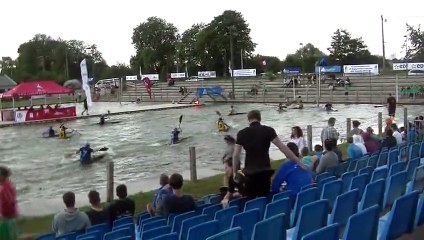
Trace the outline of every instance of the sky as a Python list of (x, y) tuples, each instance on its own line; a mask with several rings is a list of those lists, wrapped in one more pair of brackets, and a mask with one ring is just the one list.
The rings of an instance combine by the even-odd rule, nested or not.
[(251, 38), (257, 45), (255, 52), (263, 55), (274, 56), (284, 59), (287, 54), (295, 52), (301, 44), (311, 43), (326, 53), (331, 41), (331, 35), (339, 28), (347, 29), (355, 37), (362, 37), (372, 53), (382, 55), (381, 14), (387, 21), (384, 25), (387, 58), (395, 57), (400, 58), (404, 56), (401, 47), (405, 40), (407, 23), (417, 26), (424, 23), (424, 0), (391, 1), (383, 0), (324, 0), (320, 1), (306, 0), (287, 1), (271, 0), (254, 1), (238, 0), (215, 0), (211, 1), (189, 0), (165, 0), (159, 1), (123, 0), (117, 1), (97, 0), (0, 0), (2, 24), (0, 30), (0, 56), (9, 56), (16, 59), (19, 45), (29, 40), (38, 32), (67, 40), (74, 39), (81, 40), (89, 44), (96, 44), (109, 65), (120, 63), (128, 64), (131, 56), (136, 54), (130, 39), (134, 28), (151, 16), (157, 16), (175, 25), (181, 33), (196, 23), (207, 23), (227, 9), (241, 12), (251, 29)]

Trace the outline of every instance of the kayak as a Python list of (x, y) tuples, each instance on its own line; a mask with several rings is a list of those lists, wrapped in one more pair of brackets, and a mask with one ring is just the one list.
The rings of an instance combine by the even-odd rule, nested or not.
[(244, 115), (248, 113), (229, 113), (228, 116), (239, 115)]
[(189, 136), (187, 137), (178, 138), (180, 139), (178, 141), (171, 144), (172, 143), (168, 143), (168, 145), (173, 145), (178, 144), (186, 140), (191, 138), (191, 136)]
[[(117, 124), (123, 122), (121, 121), (105, 121), (104, 125), (113, 124)], [(98, 122), (96, 123), (90, 125), (99, 125), (103, 126)]]
[(218, 130), (218, 132), (228, 132), (230, 129), (230, 127), (228, 127), (223, 130)]
[(75, 134), (74, 132), (69, 132), (71, 133), (67, 133), (65, 138), (62, 138), (57, 135), (56, 138), (61, 139), (68, 139), (72, 138)]
[(330, 112), (337, 112), (338, 110), (333, 108), (330, 110), (328, 110), (324, 108), (325, 111)]
[(287, 112), (287, 110), (283, 109), (278, 109), (276, 110), (280, 113), (283, 112)]
[(108, 154), (106, 153), (101, 153), (103, 154), (94, 155), (92, 156), (90, 161), (83, 161), (85, 162), (80, 161), (82, 165), (88, 165), (101, 160)]
[[(55, 138), (59, 137), (58, 131), (57, 133), (56, 131), (54, 136), (50, 136), (48, 132), (43, 132), (42, 134), (42, 138)], [(72, 136), (74, 135), (74, 131), (67, 131), (66, 134), (68, 136)]]

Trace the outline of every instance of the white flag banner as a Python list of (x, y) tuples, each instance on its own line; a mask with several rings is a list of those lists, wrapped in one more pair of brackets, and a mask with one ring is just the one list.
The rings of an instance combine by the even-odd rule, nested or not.
[(82, 87), (84, 90), (86, 96), (87, 104), (87, 105), (91, 107), (92, 105), (92, 101), (90, 88), (88, 84), (88, 75), (86, 59), (85, 59), (81, 61), (80, 65), (82, 81)]

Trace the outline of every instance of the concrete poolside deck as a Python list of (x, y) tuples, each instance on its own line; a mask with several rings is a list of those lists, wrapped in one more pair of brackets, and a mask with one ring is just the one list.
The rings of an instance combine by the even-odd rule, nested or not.
[[(193, 107), (195, 106), (192, 104), (176, 104), (169, 103), (165, 104), (158, 104), (152, 105), (138, 106), (133, 110), (115, 111), (111, 111), (109, 115), (118, 115), (138, 113), (141, 112), (156, 111), (172, 109), (177, 109)], [(79, 119), (84, 119), (88, 118), (99, 117), (106, 112), (96, 113), (88, 115), (78, 116), (65, 118), (55, 119), (51, 119), (19, 123), (11, 121), (0, 121), (0, 128), (15, 126), (26, 125), (37, 124), (49, 122), (61, 122), (74, 120)]]

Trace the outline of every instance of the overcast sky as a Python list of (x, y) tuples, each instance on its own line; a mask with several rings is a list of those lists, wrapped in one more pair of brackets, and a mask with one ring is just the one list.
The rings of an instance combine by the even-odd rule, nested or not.
[(248, 1), (244, 0), (215, 0), (211, 1), (191, 0), (164, 0), (160, 1), (124, 0), (117, 1), (95, 0), (0, 0), (1, 15), (0, 56), (10, 56), (16, 59), (18, 46), (38, 33), (42, 33), (67, 40), (74, 39), (82, 40), (89, 44), (96, 44), (109, 65), (120, 63), (129, 63), (130, 56), (136, 53), (131, 43), (132, 29), (151, 16), (158, 16), (175, 25), (181, 33), (195, 23), (208, 22), (227, 9), (240, 11), (250, 26), (252, 39), (257, 44), (256, 53), (284, 58), (288, 53), (292, 53), (299, 47), (299, 43), (311, 43), (325, 52), (330, 43), (332, 33), (338, 28), (345, 28), (352, 33), (353, 37), (362, 37), (372, 53), (382, 55), (381, 24), (380, 16), (382, 13), (387, 20), (385, 24), (386, 57), (390, 58), (394, 53), (397, 58), (404, 56), (401, 49), (406, 31), (406, 22), (415, 25), (424, 24), (424, 0), (389, 1), (385, 0), (324, 0), (320, 1), (306, 0), (287, 1), (275, 0)]

